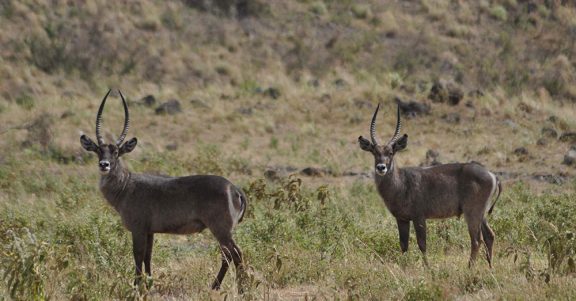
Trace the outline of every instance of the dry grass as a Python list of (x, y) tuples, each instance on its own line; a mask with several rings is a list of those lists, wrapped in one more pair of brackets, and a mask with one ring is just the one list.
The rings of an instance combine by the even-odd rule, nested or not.
[[(138, 148), (124, 160), (133, 171), (184, 175), (201, 172), (218, 172), (247, 187), (272, 167), (316, 167), (332, 169), (334, 175), (304, 179), (303, 198), (311, 203), (309, 211), (295, 212), (290, 207), (270, 208), (273, 198), (254, 200), (251, 214), (235, 233), (250, 265), (251, 285), (245, 299), (287, 300), (318, 299), (528, 299), (569, 299), (576, 295), (574, 273), (554, 273), (548, 282), (539, 273), (549, 272), (545, 248), (531, 231), (540, 230), (539, 222), (557, 222), (552, 218), (542, 218), (534, 208), (560, 197), (566, 205), (574, 195), (576, 168), (560, 164), (570, 144), (551, 138), (539, 146), (543, 126), (555, 129), (559, 134), (576, 130), (574, 20), (574, 7), (539, 4), (528, 14), (526, 4), (513, 1), (414, 1), (383, 4), (377, 1), (274, 1), (250, 8), (255, 17), (240, 17), (231, 10), (227, 16), (214, 5), (201, 10), (185, 4), (193, 1), (114, 3), (96, 0), (84, 4), (37, 0), (0, 3), (0, 240), (8, 247), (12, 242), (5, 233), (31, 230), (38, 238), (28, 249), (51, 254), (46, 260), (32, 257), (45, 292), (55, 299), (123, 299), (143, 297), (130, 287), (131, 262), (128, 237), (112, 209), (105, 205), (97, 190), (96, 159), (82, 150), (77, 140), (82, 132), (93, 136), (95, 115), (99, 101), (108, 88), (120, 88), (130, 101), (131, 127), (129, 135), (139, 137)], [(441, 162), (476, 160), (505, 175), (505, 193), (492, 218), (497, 233), (495, 269), (489, 270), (483, 262), (471, 271), (466, 268), (468, 243), (462, 221), (430, 222), (430, 269), (423, 268), (413, 242), (409, 254), (399, 255), (394, 222), (377, 196), (370, 178), (343, 175), (347, 172), (371, 172), (373, 158), (358, 149), (356, 137), (368, 134), (368, 122), (377, 102), (384, 104), (377, 128), (382, 141), (394, 131), (395, 96), (432, 104), (431, 115), (404, 120), (404, 130), (409, 136), (408, 150), (396, 156), (400, 166), (421, 165), (429, 148), (439, 151)], [(154, 286), (146, 297), (153, 300), (239, 299), (231, 272), (221, 293), (207, 290), (219, 263), (216, 246), (208, 232), (188, 238), (160, 235), (154, 253)], [(464, 100), (457, 106), (431, 103), (426, 97), (433, 81), (439, 79), (454, 82), (464, 91)], [(117, 95), (111, 95), (104, 118), (104, 137), (109, 140), (120, 133), (123, 115)], [(159, 102), (178, 98), (184, 112), (174, 115), (156, 115), (153, 109), (137, 104), (142, 96), (153, 94)], [(327, 205), (318, 205), (315, 189), (326, 184), (331, 195)], [(534, 174), (564, 178), (562, 185), (535, 179)], [(459, 123), (447, 123), (443, 116), (458, 113)], [(268, 182), (269, 191), (282, 191), (281, 184)], [(0, 299), (11, 300), (2, 282)], [(508, 249), (519, 253), (518, 261), (505, 254)], [(519, 146), (528, 149), (528, 155), (514, 154)], [(281, 92), (275, 100), (270, 94), (269, 87)], [(478, 88), (484, 96), (467, 95)], [(85, 250), (85, 257), (73, 252)]]

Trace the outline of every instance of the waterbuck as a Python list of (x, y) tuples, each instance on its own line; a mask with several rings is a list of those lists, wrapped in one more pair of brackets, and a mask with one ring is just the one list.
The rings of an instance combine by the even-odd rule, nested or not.
[[(501, 191), (501, 185), (496, 176), (477, 162), (444, 164), (424, 168), (416, 167), (401, 168), (396, 165), (394, 157), (397, 152), (406, 148), (408, 140), (407, 134), (400, 136), (401, 125), (400, 114), (398, 107), (395, 133), (388, 143), (380, 144), (376, 138), (375, 124), (380, 105), (378, 105), (373, 115), (370, 127), (371, 142), (361, 136), (357, 139), (361, 149), (373, 154), (375, 162), (375, 181), (377, 189), (387, 208), (396, 219), (399, 233), (400, 246), (403, 253), (408, 250), (410, 220), (415, 228), (417, 241), (426, 265), (426, 219), (441, 219), (456, 216), (464, 215), (471, 240), (471, 252), (468, 266), (472, 266), (477, 256), (482, 238), (486, 249), (486, 257), (490, 267), (492, 267), (492, 249), (495, 237), (494, 233), (486, 221), (486, 213), (490, 214)], [(497, 190), (498, 194), (492, 204), (490, 200)]]
[(171, 177), (133, 173), (123, 166), (120, 159), (121, 156), (132, 151), (136, 147), (137, 139), (133, 138), (123, 143), (129, 128), (129, 114), (127, 104), (120, 90), (125, 116), (124, 128), (116, 143), (105, 144), (100, 131), (103, 111), (110, 89), (101, 102), (96, 119), (96, 132), (97, 144), (85, 135), (80, 136), (81, 145), (85, 150), (95, 152), (99, 158), (100, 182), (100, 190), (109, 204), (120, 214), (123, 224), (132, 234), (136, 278), (135, 284), (139, 283), (142, 276), (142, 266), (144, 262), (146, 274), (151, 275), (151, 257), (155, 233), (184, 234), (192, 234), (208, 228), (217, 240), (222, 252), (222, 260), (221, 267), (212, 285), (212, 289), (219, 289), (231, 261), (235, 263), (238, 280), (244, 273), (241, 251), (233, 240), (231, 231), (242, 220), (248, 202), (243, 191), (223, 177), (212, 175), (197, 175), (182, 177)]

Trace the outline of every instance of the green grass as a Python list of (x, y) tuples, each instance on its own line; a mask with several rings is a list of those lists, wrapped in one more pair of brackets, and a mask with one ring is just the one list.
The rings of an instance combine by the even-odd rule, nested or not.
[[(188, 1), (121, 3), (99, 0), (82, 5), (25, 0), (0, 3), (0, 201), (0, 300), (176, 300), (241, 299), (254, 300), (333, 299), (362, 300), (517, 299), (536, 300), (573, 298), (576, 294), (575, 261), (576, 168), (560, 164), (570, 144), (551, 138), (539, 145), (543, 127), (553, 128), (560, 134), (576, 130), (575, 86), (574, 5), (539, 4), (531, 14), (522, 1), (409, 1), (405, 2), (308, 0), (298, 1), (202, 1), (204, 8)], [(133, 265), (130, 237), (116, 212), (105, 203), (98, 189), (97, 157), (82, 150), (78, 142), (80, 132), (93, 136), (97, 103), (108, 88), (120, 88), (129, 101), (131, 121), (129, 137), (137, 136), (139, 145), (123, 162), (133, 171), (180, 176), (205, 173), (221, 174), (243, 187), (251, 198), (245, 219), (234, 232), (248, 265), (247, 292), (239, 297), (234, 272), (228, 273), (221, 293), (208, 290), (220, 264), (218, 247), (208, 231), (194, 236), (157, 235), (150, 290), (132, 287)], [(403, 130), (410, 136), (407, 150), (395, 157), (399, 166), (419, 166), (430, 148), (439, 152), (442, 163), (475, 160), (507, 176), (504, 192), (489, 221), (496, 233), (494, 268), (490, 270), (481, 258), (473, 269), (467, 269), (470, 243), (464, 221), (456, 218), (428, 223), (428, 259), (431, 267), (425, 269), (412, 232), (409, 253), (401, 255), (395, 221), (379, 198), (371, 178), (344, 175), (372, 171), (373, 157), (358, 149), (356, 137), (368, 134), (369, 120), (376, 103), (383, 104), (377, 134), (385, 141), (394, 129), (394, 97), (431, 104), (431, 115), (403, 120)], [(455, 83), (466, 95), (460, 106), (432, 104), (426, 99), (435, 79)], [(114, 92), (105, 108), (103, 134), (107, 142), (117, 137), (123, 122), (122, 106)], [(154, 95), (158, 102), (179, 99), (183, 113), (160, 116), (138, 102), (143, 95)], [(296, 168), (295, 175), (270, 182), (262, 178), (268, 168)], [(306, 167), (330, 168), (334, 175), (304, 177), (297, 172)], [(549, 184), (533, 178), (541, 174), (562, 177), (565, 184)], [(442, 120), (446, 114), (458, 114), (462, 122), (453, 125)], [(528, 156), (521, 158), (513, 153), (517, 147), (526, 147)]]
[[(543, 298), (564, 299), (574, 294), (574, 261), (576, 257), (574, 210), (575, 190), (563, 193), (538, 195), (528, 191), (523, 183), (508, 187), (489, 220), (497, 235), (493, 270), (481, 257), (474, 268), (468, 269), (469, 240), (463, 220), (453, 219), (429, 222), (428, 249), (430, 268), (425, 268), (412, 236), (410, 251), (404, 255), (400, 254), (395, 223), (377, 195), (372, 180), (358, 180), (339, 186), (309, 184), (307, 180), (292, 176), (275, 183), (258, 180), (242, 180), (250, 201), (244, 222), (234, 232), (248, 265), (247, 299), (287, 298), (291, 296), (328, 298), (430, 300), (464, 297), (483, 298), (514, 298), (523, 292), (523, 298), (536, 300)], [(3, 190), (2, 220), (0, 224), (2, 258), (0, 267), (4, 298), (17, 300), (80, 299), (98, 300), (136, 298), (217, 299), (221, 296), (237, 297), (234, 273), (228, 275), (221, 293), (210, 292), (209, 285), (218, 268), (219, 257), (216, 243), (208, 232), (187, 238), (159, 234), (153, 256), (154, 274), (149, 291), (131, 287), (132, 265), (130, 237), (114, 211), (104, 203), (96, 189), (96, 172), (86, 176), (62, 175), (57, 180), (39, 170), (19, 183), (20, 188)], [(203, 161), (217, 161), (225, 171), (233, 164), (213, 156), (208, 149), (202, 147)], [(23, 166), (15, 164), (6, 168), (1, 175), (2, 183), (13, 180), (6, 175), (19, 174)], [(87, 166), (72, 164), (71, 169), (83, 169)]]

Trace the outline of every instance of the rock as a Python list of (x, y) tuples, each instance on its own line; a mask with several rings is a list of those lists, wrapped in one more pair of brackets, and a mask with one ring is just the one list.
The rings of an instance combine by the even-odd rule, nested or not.
[(335, 86), (340, 87), (340, 88), (343, 87), (347, 86), (347, 82), (343, 79), (339, 78), (340, 79), (337, 79), (333, 82)]
[(544, 137), (556, 139), (558, 136), (558, 134), (556, 130), (552, 128), (548, 127), (543, 127), (541, 131), (542, 136)]
[(449, 114), (444, 114), (441, 118), (448, 123), (452, 124), (456, 124), (460, 123), (460, 115), (457, 113), (447, 113)]
[(448, 104), (454, 106), (458, 105), (463, 98), (464, 96), (462, 90), (456, 87), (449, 87)]
[(535, 174), (531, 176), (534, 180), (546, 182), (552, 184), (561, 185), (566, 182), (566, 176), (562, 175), (544, 174)]
[(208, 108), (210, 107), (207, 103), (202, 100), (194, 98), (190, 100), (190, 104), (195, 107), (200, 108)]
[(308, 168), (304, 168), (300, 173), (303, 175), (315, 177), (320, 177), (331, 174), (333, 173), (330, 170), (321, 168), (311, 167), (306, 167)]
[(326, 103), (331, 101), (332, 99), (331, 95), (326, 93), (325, 93), (320, 96), (319, 101), (321, 103)]
[(236, 109), (236, 113), (237, 112), (242, 115), (249, 116), (251, 116), (253, 113), (253, 109), (250, 107), (243, 107)]
[(430, 149), (426, 152), (426, 156), (425, 161), (419, 166), (433, 166), (442, 164), (438, 159), (440, 155), (438, 151)]
[(148, 96), (144, 96), (140, 101), (140, 103), (148, 107), (151, 107), (155, 105), (156, 104), (156, 100), (154, 96), (152, 95), (146, 95)]
[(426, 159), (437, 159), (439, 156), (439, 152), (435, 150), (429, 149), (426, 153)]
[(464, 94), (461, 89), (452, 83), (444, 83), (441, 81), (436, 81), (433, 85), (427, 98), (434, 102), (439, 103), (447, 103), (454, 106), (460, 103), (460, 101), (464, 98)]
[(318, 79), (312, 79), (308, 81), (308, 85), (312, 87), (316, 88), (320, 86), (320, 83)]
[(517, 172), (495, 171), (494, 174), (497, 175), (500, 180), (507, 180), (516, 179), (522, 176), (523, 175)]
[(529, 155), (529, 151), (524, 147), (517, 147), (513, 152), (516, 157), (517, 157), (519, 162), (523, 162), (531, 158), (533, 158)]
[(475, 90), (472, 90), (468, 92), (468, 96), (471, 97), (477, 98), (481, 97), (485, 95), (483, 91), (478, 89), (473, 89)]
[(565, 142), (569, 142), (573, 144), (576, 144), (576, 132), (566, 132), (562, 134), (561, 134), (559, 138), (560, 141)]
[(549, 116), (547, 120), (552, 123), (555, 124), (557, 124), (559, 122), (559, 118), (557, 116), (553, 115)]
[(254, 113), (254, 110), (252, 108), (248, 107), (243, 107), (236, 109), (236, 113), (237, 112), (243, 115), (250, 116)]
[(545, 138), (539, 138), (536, 143), (539, 146), (544, 146), (548, 145), (548, 140)]
[(518, 129), (518, 124), (514, 122), (514, 121), (510, 119), (506, 119), (505, 121), (504, 119), (504, 124), (508, 126), (513, 129)]
[(274, 87), (270, 87), (264, 91), (264, 94), (271, 98), (275, 100), (279, 98), (281, 95), (281, 93), (279, 89)]
[(520, 102), (517, 106), (518, 110), (519, 110), (528, 114), (532, 114), (533, 113), (535, 109), (530, 105), (524, 102)]
[(396, 97), (395, 100), (399, 107), (402, 114), (407, 117), (410, 118), (416, 117), (419, 115), (425, 115), (429, 114), (430, 110), (430, 106), (426, 104), (420, 103), (414, 101), (404, 102), (398, 97)]
[(266, 171), (265, 169), (264, 176), (265, 178), (271, 181), (275, 181), (279, 180), (288, 176), (298, 170), (297, 169), (297, 168), (290, 166), (277, 166), (275, 167), (268, 167)]
[(441, 82), (435, 82), (431, 88), (428, 98), (429, 99), (434, 102), (438, 103), (442, 103), (447, 101), (448, 97), (448, 92), (447, 90)]
[(575, 145), (571, 147), (571, 148), (565, 155), (562, 164), (563, 164), (571, 166), (573, 165), (576, 166), (576, 145)]
[(281, 177), (278, 172), (278, 171), (273, 169), (269, 169), (265, 171), (264, 172), (264, 176), (267, 180), (274, 181), (278, 181)]
[(524, 147), (519, 147), (514, 150), (514, 154), (518, 156), (527, 156), (529, 154), (528, 150)]
[(372, 103), (369, 101), (361, 99), (356, 98), (354, 99), (353, 100), (354, 106), (359, 109), (370, 108), (372, 108)]
[(372, 174), (369, 172), (361, 172), (351, 171), (347, 171), (343, 173), (342, 176), (347, 176), (363, 178), (372, 178)]
[(169, 144), (168, 144), (165, 146), (167, 150), (172, 151), (174, 151), (178, 149), (178, 144), (176, 143), (171, 143)]
[(68, 110), (64, 112), (63, 112), (60, 117), (61, 119), (65, 119), (75, 115), (74, 112)]
[(173, 115), (182, 112), (181, 106), (179, 101), (177, 100), (170, 100), (164, 103), (163, 103), (156, 108), (155, 113), (158, 114), (164, 114)]

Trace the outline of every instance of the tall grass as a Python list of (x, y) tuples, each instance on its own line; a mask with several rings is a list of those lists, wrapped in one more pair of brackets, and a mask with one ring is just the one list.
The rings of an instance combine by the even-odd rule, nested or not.
[[(276, 182), (268, 182), (263, 179), (246, 181), (244, 187), (250, 201), (245, 219), (236, 230), (235, 237), (245, 256), (248, 268), (246, 299), (288, 298), (292, 289), (302, 287), (302, 297), (369, 299), (389, 298), (411, 300), (428, 300), (488, 294), (505, 299), (516, 295), (511, 286), (523, 286), (530, 291), (528, 299), (543, 297), (564, 298), (574, 293), (575, 230), (573, 201), (574, 191), (558, 194), (537, 195), (527, 191), (523, 185), (515, 185), (506, 190), (489, 221), (497, 234), (494, 270), (489, 270), (486, 263), (480, 262), (472, 271), (465, 268), (470, 247), (464, 221), (454, 219), (430, 222), (428, 242), (431, 268), (425, 269), (412, 237), (410, 253), (400, 254), (395, 223), (378, 198), (371, 181), (357, 180), (343, 186), (310, 185), (306, 179), (291, 176)], [(149, 289), (132, 287), (132, 261), (130, 238), (115, 212), (106, 205), (93, 186), (66, 175), (54, 183), (49, 198), (40, 198), (28, 204), (26, 210), (13, 201), (3, 204), (0, 231), (2, 257), (0, 269), (3, 279), (1, 286), (4, 298), (19, 300), (70, 299), (81, 300), (138, 299), (162, 299), (168, 296), (178, 299), (220, 298), (207, 287), (218, 268), (218, 247), (209, 233), (192, 236), (187, 240), (159, 235), (153, 255), (154, 274)], [(192, 162), (204, 162), (202, 166), (212, 166), (217, 162), (225, 171), (231, 163), (205, 150)], [(237, 297), (234, 273), (230, 273), (221, 292), (231, 298)], [(40, 191), (46, 189), (22, 183), (30, 191)], [(49, 179), (51, 175), (39, 174), (39, 178)], [(18, 165), (6, 173), (17, 172)], [(549, 285), (555, 285), (562, 289), (552, 289)], [(22, 195), (15, 192), (14, 200)]]

